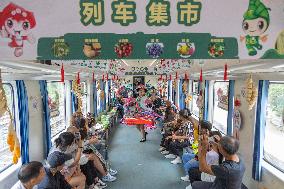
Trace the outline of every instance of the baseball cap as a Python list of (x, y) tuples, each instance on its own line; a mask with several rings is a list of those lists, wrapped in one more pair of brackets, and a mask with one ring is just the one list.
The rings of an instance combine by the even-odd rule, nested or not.
[(47, 161), (51, 168), (55, 168), (62, 165), (67, 161), (71, 159), (72, 159), (72, 155), (70, 154), (65, 154), (61, 152), (57, 151), (56, 151), (52, 153), (47, 157)]

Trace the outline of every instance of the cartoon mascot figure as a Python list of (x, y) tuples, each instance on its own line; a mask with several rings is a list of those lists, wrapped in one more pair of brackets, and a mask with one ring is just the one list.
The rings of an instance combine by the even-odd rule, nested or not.
[(250, 0), (248, 10), (244, 13), (242, 26), (243, 30), (246, 35), (245, 37), (241, 35), (240, 39), (241, 43), (245, 38), (246, 49), (247, 48), (249, 56), (253, 56), (257, 54), (257, 50), (261, 50), (262, 48), (262, 44), (260, 44), (260, 39), (263, 43), (267, 40), (267, 35), (263, 35), (268, 28), (270, 23), (269, 8), (268, 8), (259, 0)]
[(11, 42), (8, 43), (9, 47), (14, 48), (14, 56), (19, 57), (23, 54), (23, 50), (24, 42), (26, 39), (29, 43), (34, 44), (36, 40), (32, 33), (32, 29), (35, 27), (36, 23), (35, 17), (34, 17), (33, 13), (19, 6), (12, 3), (9, 3), (0, 13), (0, 35), (4, 38), (10, 38)]

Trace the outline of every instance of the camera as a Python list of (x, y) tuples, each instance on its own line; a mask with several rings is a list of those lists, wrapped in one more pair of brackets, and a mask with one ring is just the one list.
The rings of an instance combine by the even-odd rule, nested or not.
[(80, 132), (76, 132), (74, 133), (75, 139), (76, 140), (80, 140), (81, 138)]

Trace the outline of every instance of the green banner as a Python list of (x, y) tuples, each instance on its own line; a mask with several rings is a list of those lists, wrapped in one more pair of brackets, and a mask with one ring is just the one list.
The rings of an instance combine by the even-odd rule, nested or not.
[(184, 59), (234, 59), (238, 59), (238, 46), (237, 39), (228, 37), (216, 37), (206, 33), (170, 33), (148, 34), (141, 33), (131, 34), (93, 33), (95, 34), (76, 34), (71, 33), (58, 38), (40, 38), (38, 44), (38, 60), (72, 60), (105, 59)]

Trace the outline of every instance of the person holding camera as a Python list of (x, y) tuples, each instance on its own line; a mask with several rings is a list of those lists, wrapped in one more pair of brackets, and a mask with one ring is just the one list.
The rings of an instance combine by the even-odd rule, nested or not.
[(239, 141), (234, 138), (230, 136), (223, 136), (218, 144), (218, 148), (220, 153), (224, 156), (225, 160), (219, 165), (209, 165), (206, 160), (206, 156), (208, 147), (209, 146), (208, 135), (207, 133), (202, 133), (202, 135), (200, 138), (198, 150), (199, 168), (200, 171), (214, 176), (216, 177), (214, 182), (210, 182), (198, 181), (192, 183), (192, 189), (240, 189), (242, 184), (242, 179), (245, 171), (245, 167), (243, 161), (237, 154), (239, 147)]
[(64, 132), (59, 135), (59, 136), (55, 141), (55, 146), (51, 149), (49, 154), (51, 154), (55, 152), (59, 152), (63, 153), (72, 157), (73, 158), (66, 162), (64, 167), (61, 172), (63, 176), (64, 176), (66, 180), (72, 187), (83, 188), (85, 187), (85, 183), (86, 179), (85, 175), (81, 172), (79, 164), (81, 158), (81, 154), (83, 149), (83, 144), (81, 139), (80, 138), (80, 134), (74, 135), (73, 133), (69, 132)]

